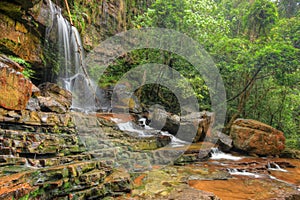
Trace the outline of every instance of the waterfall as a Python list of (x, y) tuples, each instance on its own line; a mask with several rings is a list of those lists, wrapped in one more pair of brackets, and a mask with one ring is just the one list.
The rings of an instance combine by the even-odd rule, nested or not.
[(49, 23), (48, 27), (46, 31), (46, 40), (54, 44), (50, 45), (54, 47), (53, 51), (55, 51), (56, 58), (59, 65), (59, 70), (56, 82), (64, 88), (72, 92), (73, 97), (72, 102), (72, 108), (77, 109), (83, 111), (94, 111), (98, 109), (100, 105), (99, 98), (96, 93), (101, 93), (94, 82), (89, 78), (87, 72), (84, 59), (85, 58), (83, 46), (78, 30), (73, 26), (62, 16), (61, 9), (50, 0), (49, 1), (50, 10), (49, 19)]
[(212, 148), (211, 151), (211, 159), (214, 160), (222, 160), (220, 159), (230, 160), (237, 161), (242, 159), (242, 157), (234, 156), (230, 154), (226, 153), (225, 153), (221, 151), (217, 148)]

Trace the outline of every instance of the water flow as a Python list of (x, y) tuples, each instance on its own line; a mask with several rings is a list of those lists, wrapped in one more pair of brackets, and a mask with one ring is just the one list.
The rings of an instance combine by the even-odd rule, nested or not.
[(124, 123), (117, 123), (120, 121), (117, 119), (113, 119), (117, 124), (120, 130), (138, 134), (137, 136), (140, 137), (149, 137), (153, 136), (159, 132), (159, 134), (166, 136), (168, 136), (171, 138), (171, 142), (169, 145), (172, 147), (178, 147), (183, 146), (189, 144), (188, 142), (181, 140), (177, 138), (171, 134), (166, 131), (162, 131), (156, 130), (146, 124), (146, 118), (142, 118), (138, 120), (139, 124), (139, 126), (133, 123), (132, 121)]
[(236, 169), (227, 169), (228, 171), (231, 175), (246, 176), (250, 176), (255, 178), (259, 178), (263, 177), (261, 175), (249, 172), (245, 171), (247, 170), (242, 170), (240, 171)]
[(225, 153), (221, 151), (217, 148), (212, 148), (211, 151), (211, 159), (216, 160), (224, 159), (227, 160), (231, 160), (235, 161), (243, 159), (241, 158), (243, 157), (234, 156), (230, 154)]
[(85, 58), (83, 46), (78, 30), (73, 26), (62, 16), (61, 11), (59, 7), (49, 0), (50, 12), (50, 22), (48, 27), (46, 31), (46, 37), (48, 42), (50, 41), (55, 43), (55, 47), (54, 51), (57, 50), (56, 54), (59, 66), (58, 78), (57, 82), (65, 89), (71, 91), (73, 96), (72, 103), (72, 108), (78, 109), (84, 111), (92, 111), (96, 110), (100, 106), (99, 97), (97, 97), (97, 88), (93, 81), (89, 79), (86, 68), (84, 58)]
[(269, 171), (270, 170), (275, 171), (288, 172), (287, 170), (283, 169), (277, 164), (274, 162), (270, 163), (269, 161), (267, 165)]
[(146, 137), (148, 136), (149, 137), (153, 135), (146, 134), (144, 131), (144, 130), (138, 128), (137, 125), (136, 126), (133, 122), (129, 121), (130, 122), (123, 123), (119, 123), (117, 124), (120, 130), (129, 132), (133, 133), (137, 133), (138, 135), (136, 136), (141, 137)]

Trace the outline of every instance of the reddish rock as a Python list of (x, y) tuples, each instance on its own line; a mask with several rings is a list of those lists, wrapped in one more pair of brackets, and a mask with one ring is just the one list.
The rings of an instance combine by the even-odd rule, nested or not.
[[(0, 41), (3, 50), (11, 52), (26, 61), (32, 63), (42, 63), (42, 47), (40, 38), (38, 36), (34, 35), (33, 31), (28, 31), (24, 24), (18, 22), (10, 16), (0, 13), (0, 26), (1, 30), (0, 37)], [(15, 4), (9, 4), (6, 6), (12, 6)]]
[(19, 72), (21, 72), (25, 69), (17, 63), (11, 60), (4, 55), (0, 55), (0, 63), (1, 61), (2, 65), (6, 65), (11, 68)]
[(247, 119), (237, 119), (233, 124), (231, 128), (230, 135), (233, 140), (233, 144), (235, 148), (248, 152), (249, 154), (266, 155), (277, 155), (281, 153), (285, 148), (285, 138), (283, 132), (280, 131), (270, 126), (255, 120)]
[(2, 107), (11, 110), (24, 110), (26, 107), (28, 101), (31, 96), (32, 90), (32, 85), (31, 81), (27, 79), (19, 72), (17, 72), (13, 69), (2, 63), (0, 66), (0, 107)]

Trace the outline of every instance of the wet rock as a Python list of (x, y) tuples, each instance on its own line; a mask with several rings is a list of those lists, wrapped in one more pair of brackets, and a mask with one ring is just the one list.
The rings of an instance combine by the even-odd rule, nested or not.
[(33, 111), (40, 111), (41, 108), (40, 107), (39, 102), (37, 98), (30, 98), (27, 104), (26, 109), (26, 110)]
[(225, 152), (229, 152), (232, 148), (233, 147), (232, 144), (233, 141), (232, 141), (231, 137), (219, 131), (217, 131), (213, 133), (211, 138), (208, 140), (211, 141), (213, 143), (215, 143), (221, 151)]
[(32, 89), (32, 85), (31, 81), (25, 78), (21, 73), (14, 70), (14, 69), (10, 68), (6, 65), (1, 66), (1, 62), (0, 65), (0, 107), (2, 107), (11, 110), (24, 110), (31, 95)]
[(207, 112), (191, 113), (187, 115), (180, 117), (176, 115), (169, 113), (162, 109), (157, 108), (150, 114), (149, 118), (151, 121), (150, 126), (159, 130), (167, 131), (180, 139), (187, 141), (196, 143), (197, 142), (203, 141), (205, 137), (211, 135), (211, 128), (213, 124), (214, 120), (214, 114)]
[(265, 155), (263, 156), (270, 155), (278, 155), (284, 150), (285, 146), (285, 139), (284, 134), (280, 131), (270, 126), (254, 120), (248, 119), (237, 119), (233, 124), (231, 128), (230, 135), (233, 140), (234, 147), (240, 150), (248, 152), (250, 154)]
[(129, 141), (132, 145), (134, 150), (154, 150), (163, 147), (167, 145), (171, 142), (171, 138), (168, 136), (160, 135), (156, 135), (158, 136), (154, 136), (143, 138), (128, 138)]
[[(56, 84), (47, 82), (40, 85), (39, 84), (39, 88), (41, 91), (41, 95), (44, 97), (51, 97), (46, 100), (52, 101), (54, 105), (55, 104), (54, 101), (58, 103), (64, 107), (66, 111), (69, 110), (72, 104), (72, 93), (60, 87)], [(61, 111), (61, 108), (59, 108), (57, 109)]]
[(168, 132), (172, 134), (176, 134), (177, 133), (180, 122), (180, 120), (179, 116), (173, 115), (172, 114), (167, 112), (163, 109), (159, 108), (155, 108), (152, 112), (150, 112), (149, 118), (151, 121), (150, 126), (158, 130), (168, 131)]
[[(27, 156), (34, 155), (37, 157), (40, 155), (48, 155), (52, 154), (54, 155), (59, 154), (68, 155), (72, 153), (76, 153), (81, 152), (85, 150), (79, 142), (77, 135), (73, 134), (73, 135), (62, 133), (52, 134), (38, 133), (40, 134), (23, 132), (22, 131), (4, 130), (0, 129), (0, 137), (4, 139), (0, 148), (2, 154), (7, 155), (11, 154), (13, 151), (17, 154), (23, 154)], [(2, 151), (5, 149), (9, 149), (12, 151)]]

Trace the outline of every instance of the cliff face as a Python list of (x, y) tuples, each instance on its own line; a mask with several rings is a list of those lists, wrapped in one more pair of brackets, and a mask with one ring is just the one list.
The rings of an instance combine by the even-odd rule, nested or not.
[[(46, 60), (48, 62), (49, 53), (45, 48), (45, 36), (46, 28), (49, 23), (51, 11), (49, 4), (49, 0), (30, 0), (26, 1), (20, 0), (2, 0), (0, 3), (0, 31), (0, 53), (16, 56), (30, 63), (34, 70), (38, 72), (36, 75), (38, 79), (43, 80), (42, 68), (44, 68)], [(68, 2), (71, 12), (71, 16), (68, 15), (65, 2), (62, 0), (53, 0), (54, 3), (61, 7), (66, 19), (72, 20), (74, 25), (78, 28), (84, 44), (84, 48), (88, 51), (91, 50), (106, 38), (117, 33), (125, 30), (130, 27), (133, 16), (145, 9), (150, 5), (151, 1), (139, 2), (136, 0), (124, 1), (126, 0), (69, 0)]]
[(39, 68), (42, 64), (43, 56), (42, 43), (43, 33), (45, 32), (46, 22), (43, 16), (45, 13), (45, 8), (46, 6), (43, 1), (39, 0), (40, 1), (8, 1), (0, 1), (0, 29), (2, 30), (0, 33), (0, 51), (3, 53), (16, 56), (21, 58), (29, 62), (35, 66)]

